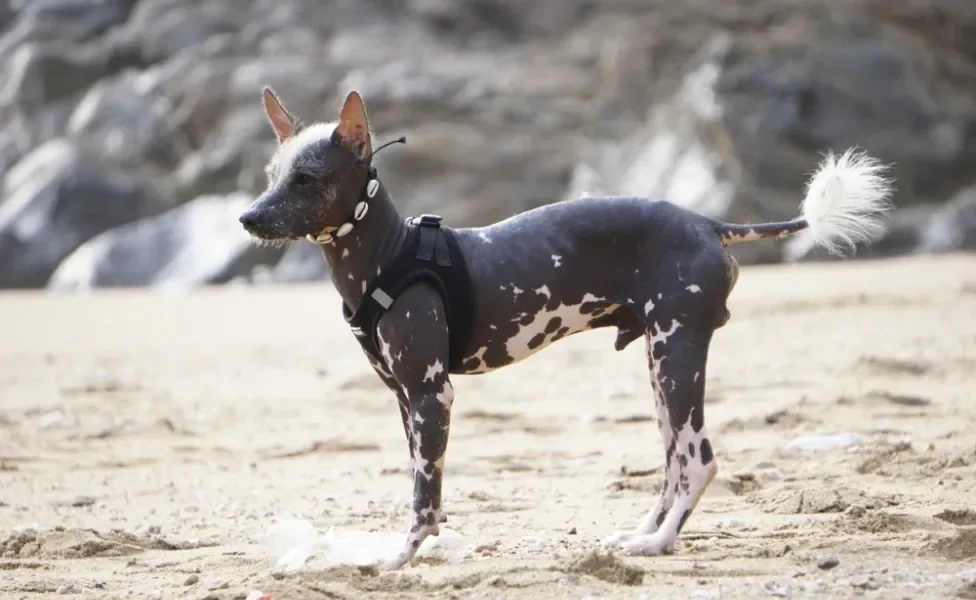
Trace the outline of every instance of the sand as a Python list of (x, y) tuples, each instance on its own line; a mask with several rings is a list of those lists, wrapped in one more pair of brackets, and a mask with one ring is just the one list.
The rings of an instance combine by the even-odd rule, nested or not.
[[(45, 597), (242, 599), (259, 590), (276, 598), (847, 598), (976, 598), (976, 255), (744, 268), (730, 304), (732, 320), (714, 339), (710, 356), (706, 414), (721, 472), (694, 513), (674, 556), (639, 558), (599, 553), (599, 541), (618, 527), (633, 525), (656, 499), (663, 456), (640, 342), (617, 354), (612, 347), (613, 331), (588, 332), (561, 342), (523, 362), (493, 374), (454, 378), (457, 391), (445, 486), (446, 525), (463, 536), (463, 547), (451, 562), (427, 559), (391, 575), (348, 566), (330, 566), (320, 554), (295, 573), (281, 573), (259, 542), (279, 512), (307, 517), (316, 527), (401, 532), (410, 490), (407, 454), (395, 401), (374, 376), (339, 314), (338, 299), (330, 285), (211, 289), (186, 293), (107, 291), (85, 296), (0, 293), (0, 595), (5, 598)], [(802, 448), (815, 433), (835, 447)]]

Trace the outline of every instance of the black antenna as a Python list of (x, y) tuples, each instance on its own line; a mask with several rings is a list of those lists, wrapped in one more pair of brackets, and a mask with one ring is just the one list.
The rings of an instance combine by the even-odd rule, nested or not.
[(405, 136), (402, 136), (398, 138), (388, 142), (384, 144), (373, 150), (367, 159), (367, 162), (371, 160), (373, 156), (383, 149), (391, 145), (399, 143), (406, 144), (407, 140)]

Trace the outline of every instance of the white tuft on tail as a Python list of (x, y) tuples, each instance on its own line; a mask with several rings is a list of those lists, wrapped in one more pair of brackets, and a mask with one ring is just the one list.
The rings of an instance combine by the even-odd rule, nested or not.
[(805, 197), (801, 206), (802, 217), (808, 224), (807, 237), (810, 245), (823, 247), (832, 254), (839, 255), (846, 249), (854, 251), (857, 243), (871, 241), (884, 231), (883, 215), (891, 206), (892, 181), (884, 176), (886, 166), (865, 153), (857, 152), (852, 147), (839, 157), (829, 152), (807, 185)]

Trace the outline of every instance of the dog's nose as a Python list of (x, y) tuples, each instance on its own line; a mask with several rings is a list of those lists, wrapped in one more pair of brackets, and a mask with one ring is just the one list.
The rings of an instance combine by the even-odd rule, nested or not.
[(245, 229), (249, 231), (256, 227), (258, 219), (256, 213), (253, 211), (249, 210), (244, 212), (239, 216), (239, 220)]

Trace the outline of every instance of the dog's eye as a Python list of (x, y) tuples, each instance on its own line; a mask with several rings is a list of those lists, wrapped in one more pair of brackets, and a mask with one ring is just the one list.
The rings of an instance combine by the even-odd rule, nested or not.
[(314, 182), (314, 178), (310, 175), (305, 173), (296, 173), (293, 178), (293, 182), (297, 185), (301, 186), (310, 184)]

